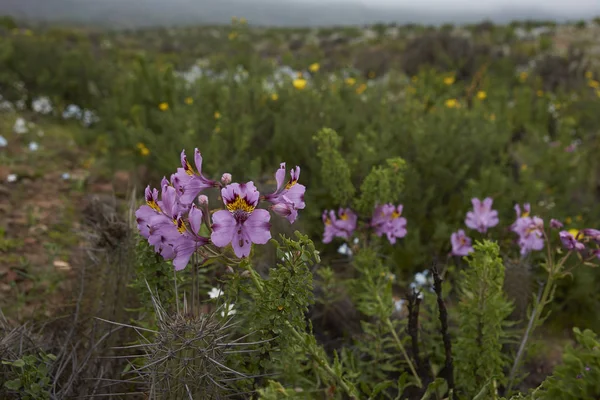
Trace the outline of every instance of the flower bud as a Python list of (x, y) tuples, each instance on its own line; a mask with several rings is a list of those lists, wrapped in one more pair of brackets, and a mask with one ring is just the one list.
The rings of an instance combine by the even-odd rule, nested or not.
[(234, 269), (230, 266), (227, 266), (225, 270), (225, 273), (228, 274), (232, 274), (234, 273)]
[(207, 196), (205, 195), (199, 195), (198, 197), (198, 201), (200, 206), (207, 206), (209, 201)]
[(224, 185), (228, 185), (231, 183), (232, 179), (232, 175), (229, 173), (224, 173), (221, 178), (221, 183)]
[(250, 275), (250, 271), (247, 270), (243, 271), (240, 275), (240, 277), (245, 278), (249, 278), (251, 274)]
[(559, 229), (563, 227), (563, 224), (559, 221), (555, 219), (551, 219), (550, 224), (551, 228), (555, 229)]

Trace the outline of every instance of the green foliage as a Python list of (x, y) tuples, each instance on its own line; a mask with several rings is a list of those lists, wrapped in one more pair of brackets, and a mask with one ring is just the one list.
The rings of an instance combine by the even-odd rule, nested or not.
[(483, 386), (494, 380), (501, 384), (506, 383), (503, 373), (508, 364), (508, 358), (503, 354), (502, 349), (507, 340), (507, 334), (504, 330), (507, 324), (507, 318), (512, 311), (513, 307), (502, 290), (504, 281), (504, 268), (502, 260), (499, 256), (499, 245), (488, 240), (474, 244), (475, 251), (468, 259), (468, 268), (460, 272), (460, 277), (458, 289), (460, 294), (458, 308), (459, 324), (457, 338), (454, 348), (457, 385), (463, 398), (471, 398), (477, 394)]
[(354, 205), (355, 209), (364, 215), (368, 215), (374, 208), (377, 204), (392, 203), (397, 202), (404, 188), (404, 173), (406, 169), (406, 163), (402, 158), (386, 159), (386, 166), (378, 166), (374, 167), (364, 180), (361, 186), (360, 196), (355, 200)]
[(15, 377), (4, 382), (4, 387), (9, 390), (9, 393), (14, 393), (19, 394), (19, 398), (25, 400), (49, 400), (51, 397), (51, 382), (50, 369), (52, 364), (57, 358), (52, 354), (40, 352), (37, 356), (31, 354), (25, 355), (21, 358), (13, 361), (2, 361), (2, 364), (12, 367), (12, 373)]
[(323, 128), (313, 138), (317, 143), (317, 156), (321, 161), (321, 167), (322, 185), (326, 185), (330, 193), (331, 199), (334, 202), (341, 205), (346, 204), (351, 200), (356, 190), (351, 180), (351, 171), (341, 152), (342, 139), (334, 130), (327, 128)]
[(577, 345), (567, 347), (563, 356), (563, 363), (555, 368), (551, 377), (547, 378), (538, 390), (535, 391), (531, 398), (543, 400), (541, 399), (589, 400), (600, 397), (600, 341), (595, 333), (589, 330), (582, 331), (577, 328), (573, 328)]

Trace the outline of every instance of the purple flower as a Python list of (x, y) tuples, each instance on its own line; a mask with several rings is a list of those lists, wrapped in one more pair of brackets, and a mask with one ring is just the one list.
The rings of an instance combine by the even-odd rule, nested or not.
[(402, 205), (395, 206), (390, 203), (382, 205), (376, 207), (371, 222), (371, 226), (374, 228), (376, 235), (380, 237), (385, 233), (391, 244), (395, 244), (397, 238), (401, 238), (407, 235), (406, 223), (407, 222), (405, 218), (401, 217), (403, 209)]
[(231, 243), (237, 258), (247, 257), (250, 253), (251, 243), (264, 244), (271, 238), (270, 229), (270, 215), (268, 211), (263, 209), (256, 209), (260, 195), (252, 181), (244, 184), (232, 183), (221, 190), (222, 197), (227, 210), (219, 210), (212, 215), (213, 222), (211, 238), (212, 243), (219, 247), (224, 247)]
[(177, 228), (179, 233), (181, 234), (174, 244), (175, 257), (172, 261), (176, 271), (184, 269), (187, 265), (191, 257), (198, 248), (208, 243), (209, 239), (198, 234), (202, 223), (203, 212), (192, 204), (191, 208), (188, 215), (189, 227), (188, 229), (180, 215), (177, 219)]
[(182, 151), (181, 156), (181, 160), (182, 168), (178, 168), (176, 173), (173, 175), (172, 180), (173, 185), (176, 189), (179, 196), (179, 201), (183, 204), (191, 204), (202, 190), (217, 186), (218, 183), (203, 176), (202, 173), (202, 155), (196, 147), (195, 151), (194, 158), (197, 171), (194, 171), (185, 154), (185, 150)]
[(561, 229), (563, 226), (563, 224), (559, 221), (555, 219), (551, 219), (550, 224), (551, 228), (556, 229)]
[(348, 208), (345, 209), (339, 208), (337, 218), (333, 210), (329, 211), (324, 211), (322, 218), (325, 225), (325, 229), (323, 241), (325, 243), (331, 242), (334, 237), (341, 237), (347, 239), (351, 236), (356, 228), (358, 217), (353, 211)]
[(536, 216), (532, 217), (521, 217), (523, 220), (520, 228), (522, 229), (519, 234), (519, 239), (518, 243), (521, 248), (521, 255), (525, 255), (531, 251), (534, 250), (538, 251), (543, 249), (544, 245), (543, 230), (543, 220)]
[[(265, 196), (264, 199), (272, 203), (274, 208), (272, 209), (280, 215), (285, 214), (284, 216), (292, 223), (294, 222), (297, 216), (297, 212), (288, 212), (287, 209), (292, 208), (297, 211), (305, 208), (304, 195), (306, 189), (304, 185), (298, 183), (300, 172), (300, 167), (296, 165), (295, 169), (290, 170), (290, 180), (285, 184), (286, 168), (286, 163), (281, 163), (279, 168), (274, 175), (277, 183), (277, 187), (274, 193)], [(275, 207), (281, 204), (284, 204), (276, 209)]]
[(174, 243), (180, 235), (177, 229), (177, 217), (182, 212), (177, 201), (177, 197), (174, 187), (165, 184), (162, 189), (161, 200), (158, 200), (158, 192), (156, 189), (150, 190), (149, 185), (145, 191), (146, 205), (142, 205), (135, 213), (138, 227), (141, 235), (148, 239), (149, 244), (154, 246), (156, 252), (160, 254), (166, 259), (172, 259), (175, 255), (174, 248)]
[(466, 216), (465, 222), (466, 226), (482, 233), (486, 233), (487, 229), (496, 226), (499, 222), (497, 210), (492, 210), (493, 198), (487, 197), (482, 201), (476, 198), (472, 198), (473, 211), (469, 211)]
[(588, 228), (589, 229), (583, 229), (582, 231), (584, 236), (589, 238), (599, 244), (600, 244), (600, 230)]
[(524, 207), (524, 211), (522, 214), (519, 204), (516, 204), (514, 208), (516, 213), (517, 217), (516, 221), (511, 225), (511, 230), (521, 236), (531, 221), (530, 216), (529, 218), (530, 212), (530, 203), (525, 203), (523, 209)]
[(562, 243), (564, 247), (568, 250), (572, 250), (583, 251), (585, 248), (584, 244), (576, 240), (576, 239), (572, 234), (567, 231), (561, 231), (559, 234)]
[(452, 249), (451, 254), (455, 256), (465, 256), (474, 251), (472, 245), (472, 241), (465, 233), (462, 229), (456, 232), (452, 233), (451, 237), (451, 241)]
[(285, 196), (283, 196), (283, 201), (280, 202), (273, 205), (271, 208), (276, 214), (287, 219), (291, 224), (295, 221), (298, 215), (298, 212), (294, 205), (294, 203)]

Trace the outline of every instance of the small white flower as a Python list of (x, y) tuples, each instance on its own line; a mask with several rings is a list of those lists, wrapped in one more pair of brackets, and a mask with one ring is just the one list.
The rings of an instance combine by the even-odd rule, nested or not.
[(9, 174), (7, 177), (7, 182), (12, 183), (17, 181), (17, 175), (15, 174)]
[(37, 133), (38, 137), (43, 137), (44, 135), (44, 131), (40, 130), (39, 129)]
[(343, 243), (338, 249), (338, 253), (341, 254), (345, 255), (352, 256), (353, 252), (352, 251), (346, 243)]
[(359, 243), (359, 238), (355, 238), (353, 242), (355, 245)]
[(235, 314), (238, 312), (234, 309), (234, 305), (233, 303), (224, 306), (225, 310), (221, 312), (221, 316), (224, 317)]
[(208, 293), (209, 297), (212, 299), (213, 299), (217, 298), (223, 294), (223, 293), (220, 289), (213, 287)]
[(43, 114), (47, 114), (51, 113), (53, 109), (49, 98), (47, 97), (40, 97), (38, 98), (33, 100), (32, 103), (32, 107), (34, 111)]
[(282, 256), (281, 261), (285, 262), (287, 260), (292, 260), (293, 255), (292, 254), (291, 252), (285, 252), (283, 258)]
[(29, 129), (28, 128), (26, 122), (23, 118), (17, 118), (13, 127), (13, 131), (17, 134), (22, 134), (27, 133)]
[(61, 177), (64, 180), (69, 180), (71, 177), (70, 173), (66, 172), (62, 174)]
[(8, 142), (6, 138), (3, 137), (5, 136), (0, 135), (0, 148), (5, 147), (8, 145)]
[(400, 299), (396, 300), (394, 298), (394, 307), (396, 312), (401, 312), (402, 309), (405, 302), (405, 300), (404, 299)]
[(28, 148), (29, 146), (29, 150), (33, 152), (37, 151), (39, 148), (39, 146), (37, 142), (30, 142)]

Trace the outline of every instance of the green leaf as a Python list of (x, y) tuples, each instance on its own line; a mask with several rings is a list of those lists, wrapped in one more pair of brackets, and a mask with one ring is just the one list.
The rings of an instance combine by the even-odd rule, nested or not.
[(18, 378), (16, 379), (5, 382), (4, 386), (7, 388), (7, 389), (16, 391), (20, 389), (21, 387), (21, 380)]

